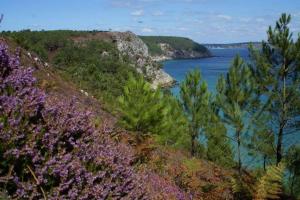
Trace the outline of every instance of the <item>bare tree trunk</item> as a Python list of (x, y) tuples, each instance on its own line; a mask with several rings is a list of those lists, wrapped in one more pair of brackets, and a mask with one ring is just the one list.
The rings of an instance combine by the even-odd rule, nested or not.
[(283, 127), (280, 123), (280, 126), (277, 140), (276, 155), (276, 161), (277, 165), (281, 162), (282, 158), (282, 148), (283, 132)]
[(266, 170), (266, 161), (267, 157), (268, 156), (264, 155), (263, 160), (263, 168), (265, 172)]
[(237, 138), (238, 152), (238, 168), (240, 175), (241, 173), (242, 166), (241, 155), (240, 149), (241, 143), (240, 132), (242, 131), (238, 130), (237, 130), (236, 134)]
[[(294, 187), (295, 177), (295, 173), (293, 173), (292, 178), (290, 192), (291, 190), (291, 196), (294, 196)], [(292, 170), (295, 171), (295, 170), (296, 169)]]
[(194, 133), (191, 137), (191, 156), (193, 156), (194, 157), (196, 153), (196, 140), (195, 142), (196, 138), (195, 134)]
[(287, 72), (286, 65), (286, 61), (284, 57), (283, 72), (284, 70), (284, 72), (282, 76), (283, 85), (282, 96), (282, 110), (280, 118), (279, 128), (277, 141), (276, 154), (276, 164), (278, 165), (281, 161), (283, 156), (282, 155), (282, 146), (283, 136), (283, 132), (286, 122), (286, 107), (287, 109), (286, 100), (286, 70)]

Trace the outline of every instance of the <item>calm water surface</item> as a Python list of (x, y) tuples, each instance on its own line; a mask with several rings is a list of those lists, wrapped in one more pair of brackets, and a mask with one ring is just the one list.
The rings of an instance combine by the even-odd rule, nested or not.
[[(174, 60), (166, 61), (162, 64), (164, 64), (164, 70), (180, 83), (184, 78), (187, 72), (196, 68), (200, 69), (202, 76), (206, 81), (208, 83), (208, 87), (210, 91), (215, 91), (216, 84), (218, 79), (219, 75), (227, 72), (231, 62), (235, 55), (238, 54), (244, 59), (247, 60), (249, 59), (248, 49), (210, 49), (214, 57), (199, 59), (194, 59)], [(179, 95), (179, 89), (178, 85), (171, 89), (174, 95)]]

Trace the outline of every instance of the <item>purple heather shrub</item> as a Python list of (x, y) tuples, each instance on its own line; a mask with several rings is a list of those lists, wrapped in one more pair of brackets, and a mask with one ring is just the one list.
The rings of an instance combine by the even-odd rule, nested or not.
[(76, 99), (69, 101), (55, 102), (42, 91), (35, 86), (36, 80), (33, 76), (33, 69), (20, 66), (19, 52), (11, 56), (6, 45), (0, 42), (0, 190), (5, 191), (14, 199), (78, 199), (82, 200), (101, 199), (186, 199), (186, 195), (180, 191), (176, 185), (171, 184), (154, 173), (148, 174), (135, 171), (133, 165), (133, 153), (129, 147), (121, 143), (117, 143), (109, 137), (113, 129), (104, 124), (102, 130), (95, 128), (91, 122), (91, 113), (79, 111), (76, 107)]
[(33, 69), (21, 67), (18, 55), (10, 55), (6, 45), (1, 42), (0, 47), (0, 181), (0, 187), (5, 188), (11, 197), (19, 199), (147, 199), (147, 195), (144, 191), (144, 177), (135, 171), (131, 165), (133, 155), (125, 145), (114, 143), (107, 134), (101, 132), (93, 127), (90, 122), (90, 113), (77, 111), (74, 101), (57, 103), (46, 102), (47, 97), (44, 92), (34, 86), (36, 81), (32, 74)]
[(152, 172), (147, 172), (147, 179), (149, 187), (149, 194), (151, 199), (164, 200), (162, 199), (175, 200), (185, 200), (189, 199), (187, 194), (179, 189), (175, 184), (168, 180)]

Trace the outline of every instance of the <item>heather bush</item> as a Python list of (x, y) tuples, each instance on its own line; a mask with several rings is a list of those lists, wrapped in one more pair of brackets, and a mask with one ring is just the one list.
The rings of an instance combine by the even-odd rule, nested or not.
[(147, 174), (149, 178), (148, 179), (150, 187), (150, 193), (149, 191), (150, 196), (148, 196), (152, 199), (159, 200), (184, 200), (189, 198), (187, 194), (181, 191), (175, 184), (168, 180), (162, 177), (161, 177), (154, 173), (148, 172)]
[(130, 149), (121, 144), (116, 144), (105, 134), (98, 131), (90, 124), (90, 113), (76, 111), (75, 99), (68, 103), (63, 102), (59, 104), (49, 101), (44, 92), (34, 87), (35, 79), (32, 75), (32, 69), (21, 67), (18, 55), (10, 55), (7, 48), (4, 44), (0, 44), (0, 188), (8, 193), (11, 197), (19, 199), (141, 199), (147, 199), (144, 188), (144, 177), (135, 172), (131, 164), (132, 158)]

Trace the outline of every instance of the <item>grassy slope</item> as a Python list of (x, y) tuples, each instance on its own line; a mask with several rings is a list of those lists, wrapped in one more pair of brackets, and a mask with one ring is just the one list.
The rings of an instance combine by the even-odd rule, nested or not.
[(202, 53), (206, 53), (208, 51), (207, 48), (202, 45), (199, 44), (190, 39), (182, 37), (164, 36), (139, 36), (147, 45), (149, 49), (151, 55), (158, 55), (162, 53), (162, 52), (158, 44), (161, 43), (167, 43), (172, 47), (177, 50), (183, 50), (194, 51)]
[[(106, 32), (92, 31), (73, 31), (60, 30), (56, 31), (35, 31), (5, 32), (1, 34), (9, 38), (24, 49), (37, 54), (43, 61), (47, 61), (54, 66), (55, 71), (70, 81), (72, 81), (79, 89), (89, 90), (92, 95), (99, 99), (103, 99), (111, 105), (107, 106), (114, 107), (116, 96), (120, 95), (124, 84), (127, 79), (129, 73), (136, 74), (135, 70), (130, 66), (129, 61), (124, 58), (120, 58), (118, 51), (112, 39), (112, 35)], [(104, 53), (104, 56), (100, 56)]]
[[(92, 111), (96, 120), (100, 119), (100, 123), (103, 122), (109, 123), (113, 129), (117, 129), (120, 134), (114, 136), (116, 140), (123, 142), (127, 145), (131, 145), (135, 152), (136, 157), (143, 161), (143, 163), (138, 163), (137, 168), (143, 171), (143, 168), (150, 169), (164, 177), (168, 180), (175, 182), (183, 189), (194, 193), (193, 199), (224, 199), (232, 197), (230, 186), (230, 178), (235, 173), (231, 170), (227, 170), (220, 167), (211, 162), (204, 160), (189, 157), (187, 152), (157, 145), (151, 138), (138, 146), (132, 133), (130, 135), (115, 124), (116, 120), (110, 113), (104, 110), (101, 102), (93, 97), (84, 95), (76, 83), (72, 82), (72, 80), (61, 75), (61, 74), (55, 67), (50, 64), (49, 67), (45, 67), (38, 63), (28, 57), (26, 50), (22, 49), (21, 53), (22, 64), (25, 66), (32, 66), (36, 68), (36, 72), (35, 73), (38, 79), (39, 86), (54, 98), (60, 99), (69, 99), (76, 97), (79, 101), (78, 106)], [(8, 41), (9, 46), (14, 49), (18, 46), (14, 41)], [(94, 92), (87, 89), (90, 94)]]

